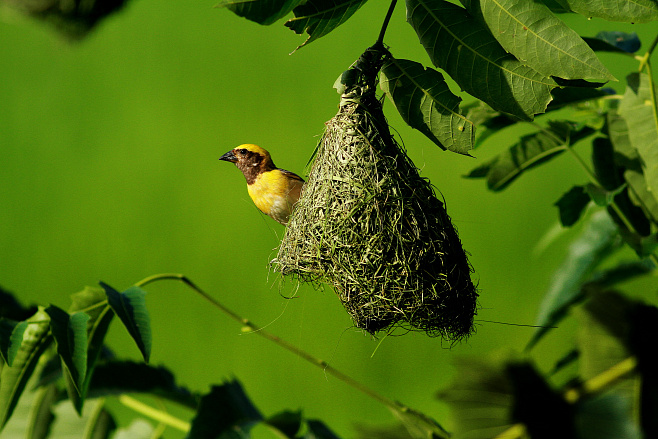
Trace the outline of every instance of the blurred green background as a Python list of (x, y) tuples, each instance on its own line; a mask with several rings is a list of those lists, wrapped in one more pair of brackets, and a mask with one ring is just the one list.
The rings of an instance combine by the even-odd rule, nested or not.
[[(450, 359), (460, 355), (479, 355), (504, 346), (521, 351), (533, 329), (480, 322), (472, 338), (455, 346), (417, 333), (377, 341), (355, 329), (332, 291), (285, 283), (267, 269), (284, 228), (258, 212), (250, 201), (242, 174), (217, 158), (240, 143), (256, 143), (271, 151), (277, 165), (302, 174), (326, 121), (336, 113), (339, 98), (331, 84), (376, 39), (387, 4), (369, 1), (353, 18), (335, 32), (290, 55), (304, 40), (280, 24), (265, 28), (213, 7), (213, 2), (154, 2), (135, 0), (80, 43), (66, 43), (49, 27), (3, 8), (0, 26), (0, 231), (0, 285), (16, 294), (24, 304), (54, 304), (68, 308), (70, 294), (102, 280), (121, 290), (153, 273), (182, 272), (228, 307), (333, 365), (380, 393), (429, 414), (450, 429), (448, 408), (433, 396), (455, 373)], [(535, 252), (536, 243), (558, 221), (553, 203), (574, 184), (587, 182), (574, 160), (565, 155), (526, 175), (500, 195), (488, 192), (483, 181), (462, 179), (465, 173), (514, 142), (514, 135), (496, 136), (475, 152), (476, 159), (444, 152), (405, 125), (388, 101), (384, 106), (392, 126), (398, 131), (413, 161), (441, 192), (474, 267), (481, 294), (478, 319), (532, 324), (538, 304), (577, 229), (569, 230), (542, 254)], [(175, 372), (179, 383), (200, 391), (235, 375), (265, 416), (286, 409), (303, 409), (306, 416), (322, 419), (341, 436), (353, 437), (355, 424), (387, 424), (394, 420), (385, 407), (256, 335), (241, 333), (240, 327), (178, 283), (160, 283), (147, 287), (154, 336), (152, 364), (164, 364)], [(430, 64), (411, 27), (406, 24), (403, 4), (396, 11), (385, 41), (395, 55)], [(533, 356), (544, 371), (573, 344), (573, 323), (568, 321), (537, 347)], [(600, 30), (636, 30), (645, 44), (652, 38), (647, 28), (573, 17), (563, 17), (583, 35), (593, 36)], [(123, 358), (140, 358), (124, 329), (114, 325), (108, 343)], [(637, 66), (631, 59), (602, 55), (603, 61), (621, 82), (611, 85), (622, 92), (625, 75)], [(587, 158), (588, 147), (581, 144), (579, 151)]]

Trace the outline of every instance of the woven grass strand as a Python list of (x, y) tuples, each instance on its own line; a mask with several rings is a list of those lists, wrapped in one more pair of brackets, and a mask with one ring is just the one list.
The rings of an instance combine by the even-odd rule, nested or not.
[(470, 278), (471, 268), (458, 236), (442, 203), (435, 195), (431, 184), (420, 176), (417, 169), (390, 134), (379, 102), (373, 97), (351, 91), (343, 95), (339, 113), (328, 122), (300, 199), (288, 225), (275, 262), (275, 269), (304, 282), (331, 284), (356, 326), (372, 334), (397, 326), (409, 330), (421, 330), (451, 341), (461, 340), (472, 332), (478, 294)]

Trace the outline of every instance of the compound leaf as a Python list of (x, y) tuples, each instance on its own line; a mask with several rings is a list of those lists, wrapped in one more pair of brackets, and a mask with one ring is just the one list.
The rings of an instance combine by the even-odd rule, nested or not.
[(306, 0), (222, 0), (215, 6), (219, 8), (227, 8), (239, 16), (263, 25), (269, 25), (284, 17), (298, 6), (306, 2)]

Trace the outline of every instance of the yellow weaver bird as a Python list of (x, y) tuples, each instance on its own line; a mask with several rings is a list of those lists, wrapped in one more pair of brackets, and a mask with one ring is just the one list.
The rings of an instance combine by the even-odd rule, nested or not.
[(221, 156), (219, 160), (235, 163), (237, 168), (241, 170), (247, 182), (248, 193), (258, 209), (280, 223), (286, 225), (294, 205), (299, 199), (304, 180), (294, 173), (275, 166), (268, 151), (254, 144), (243, 144)]

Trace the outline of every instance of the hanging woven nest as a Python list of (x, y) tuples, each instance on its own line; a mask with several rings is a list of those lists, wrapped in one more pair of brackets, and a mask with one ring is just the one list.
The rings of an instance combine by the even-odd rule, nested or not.
[(435, 195), (431, 184), (420, 176), (417, 169), (391, 135), (375, 91), (376, 77), (382, 62), (383, 51), (370, 48), (342, 78), (346, 88), (342, 95), (338, 114), (326, 124), (326, 130), (317, 148), (307, 181), (289, 222), (274, 265), (276, 270), (305, 282), (331, 284), (356, 326), (372, 334), (397, 326), (410, 330), (419, 330), (450, 340), (460, 340), (472, 332), (478, 294), (470, 278), (471, 268), (458, 236), (442, 203)]

